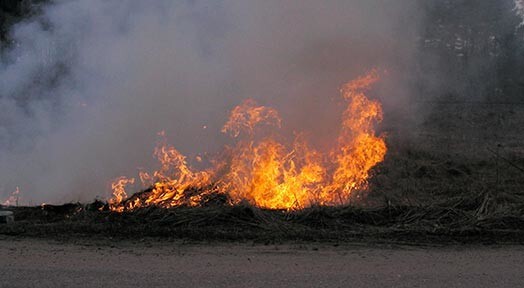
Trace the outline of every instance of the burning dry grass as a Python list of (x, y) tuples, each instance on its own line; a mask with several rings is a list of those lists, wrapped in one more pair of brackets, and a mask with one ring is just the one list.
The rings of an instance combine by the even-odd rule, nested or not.
[[(517, 182), (509, 182), (506, 176), (499, 176), (499, 185), (486, 176), (494, 163), (469, 161), (467, 165), (457, 159), (446, 161), (429, 153), (405, 151), (401, 154), (392, 154), (376, 169), (377, 177), (370, 184), (370, 193), (367, 198), (357, 204), (336, 207), (314, 206), (299, 210), (274, 210), (258, 208), (245, 202), (229, 206), (227, 199), (219, 197), (211, 198), (198, 207), (180, 206), (168, 208), (150, 206), (123, 212), (110, 211), (107, 203), (95, 202), (88, 205), (70, 204), (59, 206), (46, 205), (39, 207), (27, 207), (13, 208), (17, 222), (12, 225), (0, 225), (0, 234), (45, 237), (117, 237), (127, 238), (160, 237), (200, 240), (279, 242), (284, 241), (348, 241), (420, 243), (463, 243), (499, 243), (503, 242), (524, 243), (524, 197), (517, 188)], [(146, 195), (152, 191), (147, 190), (129, 197), (129, 202)], [(507, 169), (507, 177), (523, 177)], [(408, 163), (406, 167), (399, 169), (404, 161)], [(188, 189), (189, 194), (196, 192)]]
[[(259, 208), (296, 210), (318, 205), (327, 206), (346, 205), (361, 191), (367, 188), (371, 169), (383, 160), (387, 150), (384, 135), (376, 135), (375, 125), (383, 119), (382, 105), (377, 101), (369, 99), (365, 94), (379, 78), (379, 73), (373, 70), (366, 75), (357, 78), (343, 85), (340, 92), (346, 106), (341, 116), (339, 127), (329, 127), (339, 131), (338, 136), (333, 142), (329, 151), (319, 151), (311, 147), (301, 133), (296, 133), (292, 144), (281, 141), (277, 136), (282, 120), (277, 110), (270, 107), (260, 106), (252, 99), (248, 99), (231, 111), (229, 119), (223, 127), (222, 132), (232, 136), (236, 144), (226, 147), (216, 159), (210, 159), (210, 167), (204, 170), (193, 170), (185, 157), (174, 147), (167, 144), (164, 132), (160, 133), (161, 138), (155, 150), (154, 155), (160, 164), (160, 168), (152, 173), (140, 171), (140, 182), (134, 178), (119, 177), (112, 184), (113, 196), (109, 204), (110, 210), (119, 212), (130, 211), (151, 206), (166, 208), (181, 206), (200, 206), (210, 199), (218, 198), (226, 199), (229, 204), (235, 205), (245, 201)], [(152, 187), (138, 197), (127, 198), (126, 186), (141, 182), (143, 187)]]
[[(524, 174), (521, 169), (524, 165), (524, 154), (519, 153), (522, 141), (513, 142), (514, 134), (503, 133), (512, 136), (507, 139), (496, 135), (494, 139), (482, 136), (482, 142), (469, 145), (467, 149), (458, 149), (453, 145), (444, 146), (434, 138), (443, 139), (453, 122), (451, 117), (442, 117), (446, 122), (442, 131), (435, 126), (439, 122), (430, 122), (434, 126), (424, 130), (434, 134), (425, 142), (418, 139), (409, 144), (394, 133), (388, 133), (388, 153), (381, 163), (371, 168), (367, 192), (356, 202), (349, 202), (342, 206), (311, 205), (302, 209), (266, 209), (247, 201), (230, 201), (228, 193), (214, 193), (216, 187), (212, 185), (188, 186), (175, 192), (180, 205), (171, 205), (173, 197), (158, 198), (158, 191), (171, 191), (151, 188), (129, 196), (123, 193), (117, 201), (121, 207), (130, 207), (138, 202), (146, 204), (152, 195), (156, 205), (140, 205), (136, 208), (117, 211), (109, 209), (113, 203), (94, 202), (88, 205), (70, 204), (59, 206), (46, 205), (38, 207), (7, 207), (14, 211), (16, 222), (11, 225), (0, 225), (0, 234), (43, 237), (118, 237), (127, 238), (160, 237), (199, 240), (251, 240), (265, 242), (284, 241), (370, 241), (439, 243), (444, 242), (499, 242), (524, 243)], [(494, 141), (503, 142), (507, 146), (493, 145)], [(458, 143), (462, 142), (452, 138), (449, 142)], [(482, 122), (472, 121), (480, 125), (489, 125)], [(480, 117), (489, 123), (489, 117)]]
[[(276, 210), (259, 208), (246, 201), (231, 205), (225, 194), (211, 193), (202, 199), (198, 206), (184, 205), (174, 207), (150, 206), (118, 212), (109, 210), (109, 203), (97, 202), (89, 204), (46, 205), (35, 207), (9, 207), (15, 214), (15, 223), (8, 225), (0, 225), (0, 234), (40, 237), (114, 237), (127, 238), (160, 237), (199, 240), (243, 241), (250, 240), (263, 242), (300, 241), (341, 241), (420, 242), (429, 243), (454, 242), (494, 243), (499, 242), (524, 243), (524, 173), (508, 163), (489, 153), (492, 157), (469, 158), (417, 149), (412, 145), (397, 145), (392, 138), (388, 144), (390, 151), (383, 162), (373, 169), (374, 177), (370, 179), (368, 194), (359, 201), (336, 207), (316, 206), (295, 210)], [(152, 189), (146, 189), (121, 201), (137, 203), (149, 198)], [(202, 194), (198, 189), (184, 189), (180, 199)], [(508, 158), (512, 164), (522, 167), (522, 158)], [(206, 186), (206, 191), (213, 190)]]

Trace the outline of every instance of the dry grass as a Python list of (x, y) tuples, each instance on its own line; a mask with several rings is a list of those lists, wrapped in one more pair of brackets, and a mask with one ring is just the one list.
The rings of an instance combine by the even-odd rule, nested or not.
[[(232, 240), (237, 241), (252, 240), (266, 242), (299, 241), (359, 241), (417, 243), (447, 243), (451, 242), (488, 243), (500, 242), (524, 243), (524, 201), (519, 194), (501, 193), (495, 194), (489, 190), (473, 193), (467, 189), (453, 196), (441, 194), (437, 202), (434, 197), (417, 197), (411, 192), (412, 200), (405, 200), (406, 192), (400, 191), (393, 195), (390, 190), (388, 199), (374, 189), (367, 199), (358, 205), (341, 207), (313, 207), (298, 211), (263, 210), (246, 204), (234, 206), (216, 203), (201, 207), (182, 207), (163, 209), (153, 207), (122, 213), (97, 210), (105, 204), (97, 202), (88, 205), (68, 204), (63, 206), (21, 207), (13, 209), (17, 222), (13, 225), (0, 225), (0, 234), (43, 237), (121, 237), (126, 238), (161, 237), (197, 240)], [(456, 183), (452, 180), (450, 191), (454, 191)]]
[[(441, 108), (439, 116), (447, 123), (430, 122), (421, 130), (426, 132), (423, 137), (394, 137), (403, 133), (389, 131), (388, 155), (385, 161), (375, 168), (368, 193), (352, 206), (338, 207), (313, 207), (298, 211), (286, 211), (264, 210), (248, 205), (228, 206), (223, 199), (208, 201), (204, 207), (161, 209), (153, 207), (122, 213), (98, 210), (105, 203), (95, 202), (88, 205), (74, 204), (56, 206), (8, 208), (14, 210), (16, 221), (15, 225), (0, 225), (0, 234), (43, 237), (122, 237), (129, 238), (156, 237), (179, 238), (197, 240), (252, 240), (265, 242), (282, 241), (366, 241), (423, 243), (462, 242), (476, 243), (511, 242), (524, 243), (524, 172), (518, 167), (524, 167), (524, 155), (520, 148), (520, 130), (511, 128), (516, 125), (523, 128), (524, 119), (519, 119), (524, 113), (502, 111), (493, 115), (478, 113), (469, 108), (467, 113), (457, 113), (455, 109), (446, 116)], [(446, 130), (461, 131), (481, 128), (487, 133), (495, 130), (504, 132), (491, 137), (476, 134), (457, 137), (446, 134)], [(496, 129), (478, 119), (490, 121), (494, 119), (504, 127)], [(453, 120), (451, 115), (458, 115), (460, 119)], [(454, 123), (462, 123), (460, 127), (453, 127)], [(467, 124), (480, 127), (461, 127)], [(500, 140), (504, 145), (497, 144)]]

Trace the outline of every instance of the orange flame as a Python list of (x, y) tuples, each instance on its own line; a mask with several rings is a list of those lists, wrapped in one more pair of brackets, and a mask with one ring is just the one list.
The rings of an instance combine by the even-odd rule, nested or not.
[(258, 106), (254, 99), (247, 99), (240, 105), (233, 109), (227, 122), (223, 127), (222, 132), (227, 133), (234, 137), (238, 137), (242, 130), (248, 133), (248, 135), (253, 136), (256, 127), (262, 124), (281, 126), (281, 119), (277, 111), (272, 108), (262, 106)]
[(166, 208), (184, 205), (189, 206), (199, 206), (212, 196), (225, 195), (231, 205), (246, 201), (261, 208), (276, 209), (299, 209), (315, 205), (343, 205), (349, 203), (355, 191), (366, 190), (371, 168), (384, 160), (387, 149), (384, 136), (375, 136), (374, 123), (382, 121), (382, 109), (380, 103), (368, 99), (365, 94), (379, 78), (376, 70), (345, 84), (341, 90), (342, 97), (347, 101), (347, 106), (343, 114), (339, 136), (334, 149), (326, 155), (310, 148), (301, 135), (297, 136), (291, 148), (269, 136), (262, 135), (258, 132), (263, 127), (280, 127), (282, 121), (276, 109), (260, 106), (251, 98), (233, 109), (222, 131), (237, 139), (236, 145), (225, 150), (220, 160), (215, 161), (213, 167), (204, 171), (192, 171), (188, 165), (185, 157), (172, 146), (167, 145), (164, 132), (159, 133), (162, 139), (153, 153), (160, 163), (160, 168), (152, 174), (141, 172), (140, 177), (143, 186), (152, 188), (147, 193), (128, 198), (124, 186), (135, 183), (133, 178), (119, 177), (113, 184), (113, 197), (109, 202), (111, 209), (119, 212), (152, 205)]
[(130, 184), (134, 184), (135, 180), (134, 178), (128, 178), (124, 176), (115, 179), (112, 184), (111, 182), (111, 186), (113, 193), (113, 198), (109, 201), (109, 205), (114, 208), (112, 209), (119, 212), (125, 211), (124, 210), (125, 206), (119, 204), (121, 204), (127, 198), (127, 194), (125, 190), (125, 187)]

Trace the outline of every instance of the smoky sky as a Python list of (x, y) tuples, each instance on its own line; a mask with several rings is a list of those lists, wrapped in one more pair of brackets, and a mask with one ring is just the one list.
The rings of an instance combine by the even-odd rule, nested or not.
[(53, 2), (44, 7), (41, 13), (14, 26), (9, 34), (14, 44), (2, 54), (0, 65), (0, 195), (6, 197), (19, 186), (23, 203), (59, 203), (69, 201), (88, 201), (98, 197), (107, 197), (109, 180), (122, 175), (135, 175), (137, 169), (154, 167), (152, 152), (159, 131), (165, 130), (169, 142), (191, 158), (198, 153), (217, 151), (229, 139), (219, 131), (232, 108), (247, 97), (279, 110), (285, 123), (284, 132), (305, 131), (320, 147), (337, 132), (337, 123), (342, 105), (337, 92), (342, 84), (373, 68), (384, 71), (385, 77), (372, 96), (382, 101), (387, 111), (395, 111), (410, 98), (405, 79), (412, 64), (417, 41), (417, 28), (422, 12), (416, 1), (356, 0), (290, 0), (246, 1), (242, 0), (162, 1), (71, 0)]
[(518, 16), (520, 16), (523, 20), (521, 21), (523, 21), (521, 25), (523, 25), (524, 23), (524, 1), (522, 0), (514, 0), (515, 4), (515, 10)]

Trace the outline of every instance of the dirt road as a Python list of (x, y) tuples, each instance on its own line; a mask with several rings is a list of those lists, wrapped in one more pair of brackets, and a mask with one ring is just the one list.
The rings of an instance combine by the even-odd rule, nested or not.
[(175, 242), (142, 241), (137, 242), (83, 241), (77, 244), (25, 239), (0, 238), (0, 287), (524, 287), (524, 247), (467, 247), (437, 248), (403, 247), (374, 247), (354, 245), (341, 246), (308, 244), (297, 245), (199, 244), (183, 244)]

